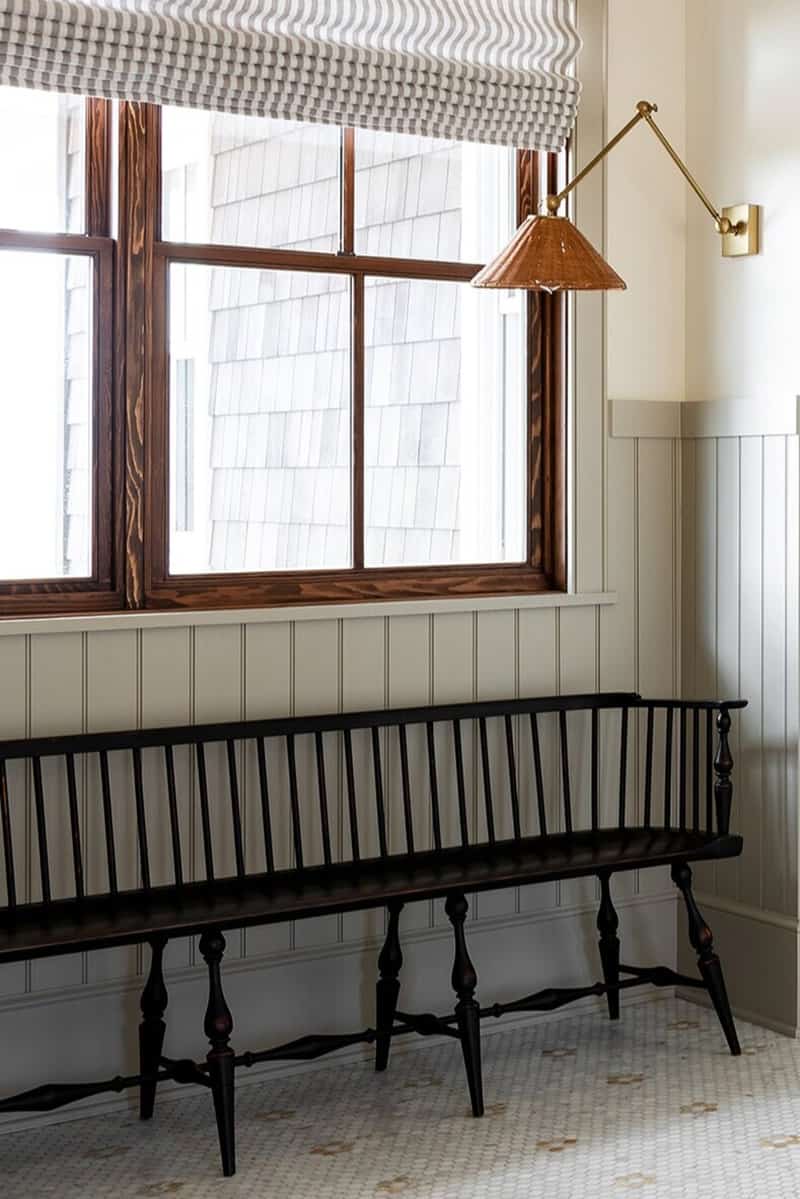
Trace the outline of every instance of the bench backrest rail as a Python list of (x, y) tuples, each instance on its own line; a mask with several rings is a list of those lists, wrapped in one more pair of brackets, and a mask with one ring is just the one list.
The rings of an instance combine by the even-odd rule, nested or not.
[[(173, 886), (180, 887), (199, 875), (204, 880), (276, 871), (280, 857), (275, 828), (287, 828), (293, 868), (413, 853), (455, 844), (466, 848), (503, 840), (631, 825), (728, 832), (732, 796), (729, 710), (743, 706), (742, 701), (644, 700), (632, 692), (458, 705), (0, 742), (0, 819), (4, 888), (0, 885), (0, 908), (15, 909), (20, 901), (19, 837), (14, 835), (15, 803), (31, 798), (40, 901), (53, 902), (49, 818), (56, 803), (65, 805), (73, 899), (121, 892), (116, 819), (129, 803), (135, 834), (139, 889), (146, 892), (154, 887), (152, 811), (146, 784), (153, 785), (153, 756), (160, 761), (158, 849), (165, 845)], [(96, 783), (105, 875), (100, 890), (88, 884), (81, 796), (91, 778)], [(196, 801), (198, 865), (186, 860), (187, 831), (180, 803), (188, 785)], [(122, 800), (113, 791), (111, 755), (129, 760), (131, 784)], [(246, 835), (244, 803), (255, 804), (260, 845), (256, 854)], [(175, 750), (187, 746), (194, 762), (189, 775), (176, 771)], [(20, 761), (30, 765), (11, 794), (9, 766)], [(58, 784), (46, 787), (42, 763), (59, 762)], [(254, 754), (254, 769), (243, 784), (244, 742)], [(225, 764), (211, 778), (206, 754), (212, 750)], [(366, 736), (357, 768), (353, 737), (359, 732)], [(233, 870), (217, 861), (226, 839)], [(455, 840), (444, 832), (455, 814)], [(298, 761), (298, 740), (304, 743), (302, 773)], [(364, 819), (372, 829), (365, 846)], [(413, 759), (408, 736), (415, 731)], [(632, 779), (643, 797), (639, 805)]]

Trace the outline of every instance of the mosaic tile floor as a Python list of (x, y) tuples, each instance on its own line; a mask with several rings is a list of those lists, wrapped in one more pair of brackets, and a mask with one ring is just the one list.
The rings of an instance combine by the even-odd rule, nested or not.
[(393, 1196), (424, 1199), (579, 1199), (637, 1194), (652, 1199), (792, 1199), (800, 1194), (800, 1043), (745, 1024), (738, 1025), (745, 1054), (736, 1061), (727, 1054), (715, 1019), (705, 1011), (669, 998), (626, 1008), (618, 1026), (595, 1013), (502, 1032), (483, 1039), (487, 1116), (479, 1122), (468, 1117), (460, 1053), (456, 1044), (430, 1045), (396, 1055), (388, 1073), (377, 1077), (365, 1063), (321, 1067), (309, 1073), (240, 1088), (238, 1095), (238, 1175), (228, 1182), (220, 1178), (210, 1096), (163, 1102), (153, 1124), (143, 1125), (126, 1112), (0, 1137), (0, 1193), (4, 1199), (107, 1199), (173, 1195), (186, 1199), (369, 1199)]

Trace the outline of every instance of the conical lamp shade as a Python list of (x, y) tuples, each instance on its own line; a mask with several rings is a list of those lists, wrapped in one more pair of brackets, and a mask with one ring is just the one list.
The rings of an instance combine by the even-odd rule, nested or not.
[(566, 217), (548, 216), (528, 216), (505, 248), (473, 278), (472, 285), (478, 287), (509, 289), (515, 288), (551, 292), (562, 290), (607, 290), (626, 289), (626, 284)]

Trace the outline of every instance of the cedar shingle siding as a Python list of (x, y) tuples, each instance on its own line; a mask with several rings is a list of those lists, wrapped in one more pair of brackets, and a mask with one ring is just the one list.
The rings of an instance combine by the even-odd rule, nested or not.
[[(214, 270), (210, 290), (211, 570), (302, 568), (346, 564), (349, 553), (350, 386), (350, 281), (332, 276), (225, 269)], [(369, 280), (366, 289), (366, 454), (365, 515), (367, 564), (448, 561), (457, 553), (459, 334), (458, 286), (448, 283)], [(212, 240), (298, 249), (336, 251), (339, 231), (338, 144), (333, 131), (275, 122), (267, 126), (243, 122), (212, 121)], [(357, 179), (357, 251), (457, 260), (460, 240), (459, 153), (450, 143), (417, 141), (409, 154), (409, 141), (361, 134)]]

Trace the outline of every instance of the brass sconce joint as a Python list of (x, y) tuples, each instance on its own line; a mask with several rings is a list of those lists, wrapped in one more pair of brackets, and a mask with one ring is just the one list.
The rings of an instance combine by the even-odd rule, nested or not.
[(717, 231), (722, 235), (743, 236), (747, 234), (748, 230), (748, 220), (744, 219), (737, 220), (734, 224), (728, 216), (720, 215), (716, 222)]

